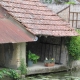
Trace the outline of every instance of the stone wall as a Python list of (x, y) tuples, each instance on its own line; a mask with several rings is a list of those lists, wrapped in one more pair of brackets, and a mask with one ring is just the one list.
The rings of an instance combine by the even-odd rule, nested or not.
[[(24, 59), (25, 66), (26, 64), (26, 43), (16, 43), (11, 45), (14, 45), (12, 46), (14, 47), (11, 46), (12, 50), (10, 50), (10, 46), (8, 49), (8, 44), (3, 44), (5, 45), (1, 44), (0, 45), (0, 50), (1, 48), (0, 53), (0, 66), (3, 67), (14, 68), (18, 68), (20, 65), (21, 60)], [(7, 47), (7, 48), (6, 49), (6, 47)], [(6, 52), (6, 50), (7, 50), (7, 51)]]
[(75, 69), (80, 69), (80, 60), (76, 60), (72, 62), (72, 68)]

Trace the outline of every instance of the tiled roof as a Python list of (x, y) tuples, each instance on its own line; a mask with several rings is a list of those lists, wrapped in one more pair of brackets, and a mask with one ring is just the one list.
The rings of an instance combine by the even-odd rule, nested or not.
[(33, 38), (28, 35), (20, 28), (16, 25), (14, 24), (6, 18), (0, 13), (0, 43), (13, 43), (26, 42), (34, 41), (34, 38)]
[(69, 24), (64, 21), (56, 14), (50, 10), (43, 4), (38, 1), (40, 0), (1, 0), (0, 3), (2, 7), (6, 9), (9, 13), (10, 14), (17, 20), (23, 24), (27, 30), (34, 34), (35, 35), (42, 35), (57, 36), (74, 36), (79, 35), (73, 30), (75, 29), (71, 28)]

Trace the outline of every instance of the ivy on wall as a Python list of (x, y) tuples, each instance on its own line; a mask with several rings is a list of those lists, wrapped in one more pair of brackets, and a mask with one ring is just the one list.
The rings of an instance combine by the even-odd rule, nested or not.
[(80, 36), (75, 36), (77, 37), (72, 37), (68, 39), (67, 40), (67, 47), (69, 55), (72, 60), (79, 60), (80, 58)]
[(56, 4), (65, 3), (65, 2), (69, 2), (69, 0), (55, 0)]
[(67, 2), (69, 2), (69, 0), (41, 0), (42, 2), (47, 3), (54, 3), (59, 4)]

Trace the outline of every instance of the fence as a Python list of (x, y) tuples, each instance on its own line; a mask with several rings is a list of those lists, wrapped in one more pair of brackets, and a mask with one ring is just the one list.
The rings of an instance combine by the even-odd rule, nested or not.
[(70, 6), (69, 15), (70, 16), (69, 19), (70, 23), (74, 28), (79, 29), (80, 29), (80, 5), (76, 4), (78, 5), (72, 5)]

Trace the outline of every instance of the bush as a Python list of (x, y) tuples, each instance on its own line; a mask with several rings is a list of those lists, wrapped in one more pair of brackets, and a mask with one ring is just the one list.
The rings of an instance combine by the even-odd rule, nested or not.
[(21, 77), (20, 76), (16, 71), (17, 70), (9, 69), (3, 69), (1, 70), (0, 71), (0, 79), (6, 77), (4, 76), (8, 76), (15, 80), (17, 80)]
[(32, 60), (34, 62), (32, 63), (37, 63), (37, 61), (40, 57), (39, 56), (35, 54), (30, 51), (28, 53), (28, 60)]
[(80, 57), (80, 36), (76, 36), (78, 37), (72, 37), (68, 39), (67, 43), (67, 47), (70, 57), (74, 60), (78, 60)]
[(8, 71), (8, 75), (12, 78), (16, 80), (17, 80), (21, 77), (20, 76), (15, 70), (11, 69)]
[(26, 75), (27, 73), (27, 69), (25, 68), (27, 68), (24, 62), (24, 59), (22, 59), (20, 65), (21, 66), (17, 69), (20, 70), (22, 75)]
[(69, 2), (71, 1), (65, 3), (70, 5), (72, 4), (73, 5), (76, 3), (74, 2)]
[(0, 71), (0, 79), (4, 77), (3, 72)]

